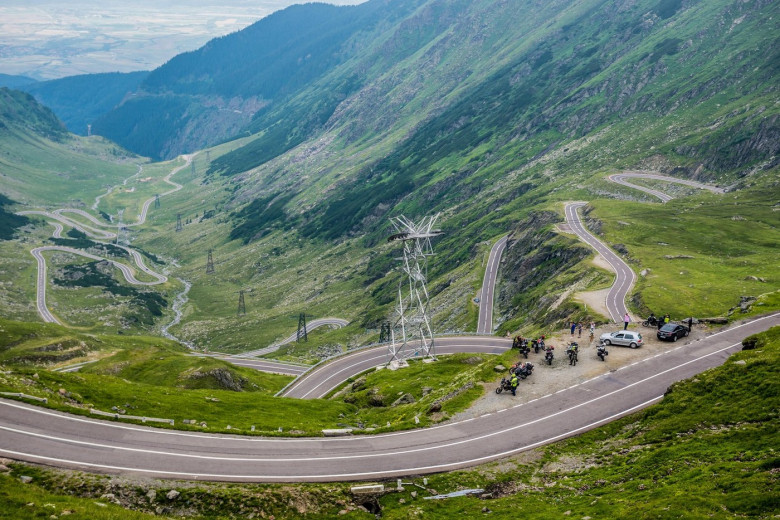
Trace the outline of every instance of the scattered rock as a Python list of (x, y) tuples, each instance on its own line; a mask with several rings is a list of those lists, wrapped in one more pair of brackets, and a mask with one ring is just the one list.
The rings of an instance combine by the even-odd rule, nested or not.
[(675, 259), (691, 259), (695, 257), (688, 255), (664, 255), (664, 258), (668, 260)]
[(746, 365), (746, 361), (744, 360), (739, 360), (735, 362), (734, 363), (734, 364), (741, 365)]
[(426, 396), (431, 393), (433, 389), (430, 387), (424, 387), (422, 389), (421, 388), (422, 396)]
[(145, 495), (150, 502), (153, 502), (156, 498), (156, 492), (154, 489), (150, 489)]
[(763, 283), (766, 283), (766, 279), (759, 277), (751, 275), (749, 275), (745, 277), (744, 280), (749, 281), (759, 281)]
[(461, 361), (465, 364), (473, 365), (478, 364), (482, 362), (482, 358), (477, 356), (473, 356)]
[(405, 499), (401, 498), (402, 499), (399, 499), (398, 503), (400, 504), (404, 504), (406, 503)]
[(506, 367), (500, 364), (494, 367), (494, 371), (500, 373), (502, 373), (506, 371), (507, 370)]
[(359, 377), (352, 385), (352, 391), (358, 391), (363, 389), (366, 387), (367, 381), (365, 377)]
[(32, 477), (26, 475), (22, 475), (21, 477), (20, 475), (20, 481), (23, 483), (28, 484), (26, 483), (31, 483), (33, 479)]
[(393, 402), (391, 406), (396, 406), (404, 404), (410, 404), (416, 402), (415, 398), (409, 393), (405, 393), (395, 401)]
[(181, 495), (180, 494), (177, 490), (170, 490), (166, 495), (166, 497), (170, 500), (174, 500)]

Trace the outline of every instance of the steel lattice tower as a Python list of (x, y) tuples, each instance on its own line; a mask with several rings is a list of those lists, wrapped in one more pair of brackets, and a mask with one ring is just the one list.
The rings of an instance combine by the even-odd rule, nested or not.
[(212, 251), (210, 248), (208, 251), (207, 257), (206, 270), (206, 274), (211, 274), (215, 272)]
[(428, 258), (433, 255), (431, 238), (443, 234), (440, 230), (433, 228), (439, 214), (425, 218), (416, 223), (403, 216), (390, 219), (396, 231), (387, 241), (402, 241), (403, 247), (402, 270), (407, 276), (399, 282), (395, 324), (392, 330), (387, 363), (403, 367), (406, 363), (406, 359), (420, 355), (425, 358), (435, 359), (434, 339), (428, 314), (428, 302), (429, 298), (426, 283)]

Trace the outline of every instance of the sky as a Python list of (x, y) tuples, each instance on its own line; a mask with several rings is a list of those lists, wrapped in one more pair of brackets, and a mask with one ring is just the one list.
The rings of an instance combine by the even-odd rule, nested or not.
[[(274, 12), (293, 4), (306, 3), (304, 0), (111, 0), (3, 0), (0, 4), (0, 73), (26, 76), (41, 80), (98, 72), (125, 72), (154, 69), (179, 53), (198, 48), (213, 38), (237, 31)], [(366, 0), (323, 0), (334, 5), (356, 5)]]

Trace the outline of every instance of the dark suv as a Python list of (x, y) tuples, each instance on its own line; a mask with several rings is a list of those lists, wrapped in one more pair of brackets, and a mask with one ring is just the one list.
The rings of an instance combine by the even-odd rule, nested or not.
[(658, 339), (662, 340), (666, 340), (677, 341), (678, 338), (689, 336), (689, 329), (683, 325), (671, 323), (667, 323), (657, 330), (657, 335)]

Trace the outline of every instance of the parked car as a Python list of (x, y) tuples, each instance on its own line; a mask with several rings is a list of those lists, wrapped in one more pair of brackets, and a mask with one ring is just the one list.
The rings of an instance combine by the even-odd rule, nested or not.
[(677, 341), (679, 338), (688, 336), (689, 332), (688, 328), (682, 325), (678, 324), (670, 323), (666, 323), (657, 331), (657, 335), (658, 339), (662, 340), (666, 340)]
[(600, 336), (600, 339), (604, 344), (609, 345), (628, 346), (632, 348), (639, 348), (643, 343), (641, 334), (637, 332), (625, 330), (618, 331), (609, 333), (605, 333)]

